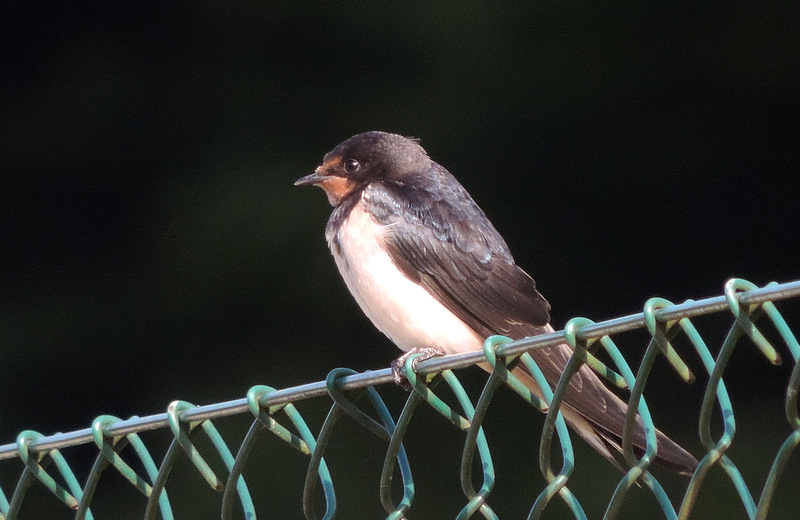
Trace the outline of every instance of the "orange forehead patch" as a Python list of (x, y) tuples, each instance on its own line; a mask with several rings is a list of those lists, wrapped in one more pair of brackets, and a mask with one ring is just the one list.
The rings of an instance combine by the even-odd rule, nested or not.
[(340, 165), (342, 158), (339, 156), (333, 156), (324, 161), (322, 165), (317, 168), (317, 171), (323, 173), (323, 174), (328, 171), (335, 170)]

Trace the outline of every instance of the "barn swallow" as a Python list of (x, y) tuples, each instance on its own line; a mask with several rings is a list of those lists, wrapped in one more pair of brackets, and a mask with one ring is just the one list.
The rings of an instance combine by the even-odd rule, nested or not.
[[(345, 140), (324, 156), (322, 164), (311, 174), (296, 180), (295, 185), (315, 185), (323, 188), (333, 209), (326, 228), (326, 239), (342, 277), (360, 307), (377, 328), (405, 352), (434, 351), (450, 354), (481, 350), (486, 337), (500, 333), (513, 339), (553, 332), (549, 318), (550, 305), (537, 290), (534, 280), (515, 263), (507, 244), (476, 203), (450, 172), (432, 160), (417, 141), (394, 134), (374, 131), (362, 133)], [(627, 404), (607, 388), (593, 371), (584, 364), (570, 381), (561, 410), (567, 423), (609, 462), (622, 469), (614, 454), (620, 451)], [(698, 460), (658, 430), (657, 462), (682, 474), (692, 474)], [(573, 351), (565, 344), (529, 352), (554, 388)], [(513, 372), (539, 397), (542, 391), (521, 366)], [(641, 452), (646, 446), (640, 419), (632, 444)]]

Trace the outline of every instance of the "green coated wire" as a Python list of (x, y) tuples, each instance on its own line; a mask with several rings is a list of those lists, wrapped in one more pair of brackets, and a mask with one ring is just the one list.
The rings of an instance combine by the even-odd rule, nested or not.
[(435, 410), (457, 427), (463, 431), (467, 431), (470, 425), (469, 420), (454, 410), (435, 394), (428, 384), (426, 384), (423, 378), (419, 378), (414, 368), (415, 360), (419, 358), (422, 354), (413, 354), (407, 358), (403, 367), (405, 376), (415, 391), (419, 392), (426, 402)]
[(103, 428), (108, 425), (120, 421), (121, 419), (108, 415), (103, 415), (94, 420), (92, 427), (96, 445), (100, 448), (100, 454), (108, 460), (118, 471), (118, 472), (136, 487), (140, 492), (146, 496), (150, 496), (152, 492), (152, 487), (131, 468), (120, 456), (113, 445), (109, 443), (109, 440), (104, 433)]
[(273, 388), (263, 385), (256, 385), (249, 390), (247, 396), (249, 409), (264, 425), (268, 429), (279, 438), (305, 455), (309, 455), (311, 451), (307, 442), (302, 438), (294, 434), (277, 422), (273, 416), (279, 412), (283, 412), (300, 432), (308, 431), (307, 425), (295, 408), (291, 403), (267, 408), (265, 402), (277, 390)]
[(756, 346), (773, 365), (780, 365), (782, 362), (782, 358), (763, 335), (755, 326), (749, 314), (761, 305), (752, 305), (750, 312), (742, 312), (741, 306), (735, 295), (739, 292), (753, 290), (759, 288), (754, 284), (746, 280), (738, 279), (731, 279), (725, 285), (725, 296), (729, 306), (737, 321), (737, 323), (743, 331), (745, 331)]
[[(91, 471), (84, 486), (84, 493), (75, 516), (75, 520), (92, 519), (89, 509), (89, 505), (103, 472), (108, 465), (112, 464), (112, 458), (108, 457), (105, 447), (101, 447), (101, 451), (96, 458)], [(108, 447), (116, 453), (122, 450), (129, 444), (133, 447), (134, 451), (143, 465), (151, 481), (155, 480), (157, 473), (157, 469), (151, 455), (137, 433), (132, 433), (124, 437), (114, 437), (113, 445)], [(159, 498), (159, 505), (161, 509), (162, 520), (173, 520), (173, 516), (167, 493), (163, 492)], [(95, 429), (100, 430), (105, 427), (121, 420), (112, 416), (101, 416), (94, 420)], [(108, 444), (108, 440), (102, 432), (98, 441), (101, 445)], [(136, 486), (141, 492), (152, 488), (141, 486)], [(130, 467), (126, 464), (121, 466), (112, 465), (118, 469)], [(147, 491), (146, 496), (150, 496), (150, 491)]]
[[(42, 438), (43, 434), (30, 430), (20, 432), (17, 438), (17, 444), (20, 456), (32, 476), (39, 480), (46, 488), (70, 508), (77, 509), (79, 501), (82, 496), (83, 491), (72, 470), (58, 449), (48, 452), (31, 456), (28, 451), (28, 444), (35, 439)], [(46, 456), (50, 458), (69, 487), (70, 492), (57, 483), (47, 472), (40, 462)], [(8, 519), (14, 519), (18, 513), (18, 508), (24, 494), (25, 487), (21, 489), (17, 488), (22, 492), (16, 501), (17, 491), (10, 505)]]
[[(240, 476), (250, 452), (261, 431), (268, 429), (279, 438), (305, 455), (311, 455), (310, 445), (314, 446), (314, 438), (302, 417), (291, 404), (267, 407), (264, 403), (277, 389), (263, 385), (256, 385), (249, 390), (247, 396), (249, 408), (256, 418), (241, 445), (230, 471), (223, 496), (221, 512), (221, 519), (226, 520), (232, 516), (233, 493), (233, 484)], [(278, 423), (272, 416), (282, 411), (290, 420), (300, 434), (300, 438)], [(325, 461), (321, 460), (319, 471), (319, 476), (323, 481), (330, 480)], [(256, 518), (254, 511), (251, 516), (245, 516), (248, 520)], [(333, 491), (329, 486), (325, 486), (326, 493)]]
[(773, 495), (778, 483), (779, 479), (789, 460), (794, 450), (800, 443), (800, 431), (795, 429), (788, 437), (781, 447), (772, 465), (755, 513), (754, 518), (761, 520), (766, 519)]
[[(682, 318), (678, 323), (686, 337), (695, 349), (709, 376), (714, 372), (715, 361), (708, 347), (696, 328), (688, 318)], [(709, 380), (707, 388), (714, 388), (714, 394), (722, 415), (724, 431), (728, 435), (732, 436), (735, 429), (735, 423), (731, 402), (724, 381), (720, 378), (714, 386)], [(702, 470), (703, 476), (696, 470), (689, 483), (680, 508), (679, 517), (684, 518), (689, 514), (704, 477), (706, 470)], [(702, 419), (699, 428), (699, 434), (706, 447), (713, 448), (713, 443), (710, 432), (710, 414), (706, 417), (709, 421), (704, 428)]]
[[(273, 415), (283, 412), (287, 415), (301, 434), (310, 433), (304, 421), (293, 405), (289, 404), (267, 407), (261, 401), (266, 400), (276, 391), (274, 388), (263, 385), (258, 385), (251, 388), (247, 394), (248, 405), (251, 411), (256, 417), (242, 443), (231, 467), (223, 496), (221, 511), (221, 520), (226, 520), (232, 517), (234, 484), (241, 475), (248, 457), (261, 432), (267, 429), (273, 433), (279, 438), (305, 455), (310, 455), (309, 443), (297, 436), (284, 427), (274, 419)], [(255, 512), (253, 513), (249, 518), (256, 519)], [(321, 469), (325, 467), (322, 460)]]
[[(701, 441), (707, 450), (706, 456), (702, 458), (689, 483), (679, 514), (680, 519), (687, 518), (711, 467), (718, 462), (731, 480), (749, 517), (753, 518), (756, 508), (754, 500), (738, 468), (725, 454), (733, 440), (736, 428), (734, 412), (729, 398), (719, 399), (718, 389), (722, 380), (722, 374), (733, 352), (734, 347), (743, 333), (738, 319), (729, 331), (717, 357), (707, 369), (711, 369), (702, 404), (699, 423), (699, 432)], [(716, 444), (712, 439), (710, 423), (715, 397), (720, 404), (724, 430)]]
[[(88, 517), (91, 518), (91, 513), (89, 510), (90, 503), (94, 496), (95, 491), (103, 472), (111, 463), (108, 457), (101, 451), (97, 455), (93, 464), (92, 469), (83, 488), (83, 496), (80, 501), (75, 516), (75, 520), (83, 520)], [(113, 449), (123, 450), (128, 443), (126, 438), (122, 437), (113, 440)]]
[[(387, 520), (401, 520), (405, 518), (405, 514), (411, 507), (415, 494), (415, 489), (408, 460), (404, 450), (402, 442), (414, 412), (424, 399), (418, 392), (411, 392), (395, 425), (384, 459), (380, 481), (380, 496), (383, 507), (388, 514)], [(394, 504), (391, 495), (391, 483), (396, 463), (402, 460), (406, 463), (399, 466), (403, 477), (403, 496), (399, 503)]]
[[(155, 482), (158, 472), (156, 465), (149, 451), (136, 433), (132, 433), (126, 437), (130, 442), (132, 447), (142, 463), (151, 482)], [(162, 491), (158, 499), (162, 520), (173, 520), (172, 508), (166, 491)]]
[[(162, 461), (155, 479), (152, 485), (152, 493), (148, 500), (142, 520), (154, 520), (156, 513), (156, 506), (161, 495), (165, 490), (167, 480), (175, 463), (181, 452), (181, 447), (176, 437), (171, 443)], [(188, 433), (190, 438), (198, 434), (200, 430), (194, 429)]]
[[(800, 365), (798, 361), (800, 357), (800, 344), (772, 302), (765, 302), (760, 305), (760, 309), (773, 323), (790, 352), (795, 363), (787, 389), (787, 397), (785, 403), (787, 420), (794, 430), (783, 443), (774, 460), (764, 486), (755, 513), (750, 516), (757, 519), (765, 519), (780, 476), (784, 469), (792, 453), (800, 442), (800, 421), (798, 421), (797, 396), (800, 385)], [(734, 291), (747, 291), (755, 289), (755, 285), (745, 280), (730, 280), (726, 286), (726, 295), (739, 325), (746, 332), (750, 338), (773, 364), (778, 364), (781, 360), (780, 355), (775, 351), (755, 324), (756, 319), (742, 313), (738, 302), (733, 295)], [(756, 314), (751, 310), (752, 315)]]
[[(386, 426), (379, 423), (358, 408), (353, 401), (349, 400), (338, 384), (339, 380), (348, 375), (352, 375), (356, 373), (354, 370), (342, 368), (332, 370), (327, 377), (330, 382), (328, 386), (330, 396), (340, 407), (349, 416), (360, 425), (372, 433), (379, 438), (388, 442), (391, 436)], [(370, 387), (364, 390), (368, 393), (370, 399), (374, 404), (383, 403), (374, 388)], [(358, 399), (361, 395), (360, 391), (355, 398)], [(381, 408), (385, 409), (385, 405)]]
[[(381, 420), (382, 424), (371, 418), (355, 405), (341, 389), (339, 382), (345, 377), (356, 373), (352, 369), (333, 369), (326, 377), (329, 394), (339, 409), (351, 417), (354, 421), (380, 438), (390, 442), (394, 441), (398, 442), (401, 439), (395, 436), (397, 427), (384, 401), (373, 387), (365, 388), (367, 397)], [(391, 483), (393, 472), (393, 468), (387, 472), (387, 466), (384, 461), (379, 489), (382, 505), (391, 515), (396, 513), (396, 507), (391, 505)], [(413, 489), (410, 466), (403, 446), (400, 442), (390, 450), (395, 453), (396, 460), (400, 467), (403, 484), (405, 490)], [(355, 398), (361, 397), (358, 393)]]
[(796, 430), (800, 430), (800, 419), (798, 416), (798, 396), (800, 392), (800, 362), (796, 362), (789, 381), (787, 388), (785, 404), (785, 409), (787, 420), (792, 428)]
[[(548, 484), (535, 500), (528, 516), (529, 520), (539, 518), (543, 513), (548, 503), (557, 495), (564, 501), (576, 519), (581, 520), (586, 519), (586, 514), (577, 498), (567, 485), (575, 466), (575, 457), (569, 432), (554, 393), (543, 373), (530, 355), (526, 353), (521, 356), (521, 360), (531, 374), (541, 391), (546, 404), (549, 407), (540, 439), (539, 460), (540, 469)], [(554, 431), (557, 433), (562, 452), (562, 467), (557, 474), (553, 469), (550, 460), (550, 450)], [(559, 410), (552, 414), (550, 410)]]
[[(552, 472), (550, 468), (549, 459), (553, 435), (556, 427), (558, 417), (562, 416), (560, 409), (571, 379), (577, 372), (583, 363), (580, 356), (572, 355), (568, 361), (552, 393), (547, 400), (549, 407), (542, 430), (542, 435), (540, 443), (540, 470), (548, 472), (548, 477), (552, 478)], [(558, 489), (559, 494), (564, 500), (568, 489), (566, 485), (568, 474), (563, 471), (559, 478), (553, 480), (538, 497), (529, 515), (529, 519), (539, 518), (550, 499), (555, 496), (554, 490)], [(577, 349), (585, 350), (585, 343), (577, 341), (576, 335), (578, 327), (591, 323), (583, 318), (572, 318), (565, 327), (565, 338), (572, 348), (574, 353)], [(546, 380), (538, 383), (544, 394), (549, 386)], [(575, 463), (573, 455), (568, 468), (570, 472)]]
[[(374, 405), (378, 410), (380, 416), (387, 431), (390, 435), (389, 442), (395, 441), (399, 442), (395, 459), (399, 467), (404, 492), (404, 496), (400, 503), (403, 504), (406, 497), (413, 496), (413, 491), (414, 487), (410, 465), (406, 451), (402, 443), (402, 437), (394, 437), (397, 427), (388, 409), (382, 401), (379, 402), (373, 398)], [(393, 472), (386, 474), (387, 480), (385, 484), (383, 480), (384, 475), (382, 469), (382, 477), (379, 486), (379, 492), (381, 496), (382, 505), (386, 506), (383, 497), (384, 492), (391, 492), (391, 483)], [(377, 397), (377, 392), (374, 393), (375, 397)]]
[[(398, 423), (398, 427), (392, 440), (396, 444), (398, 437), (397, 433), (404, 434), (411, 412), (423, 399), (457, 427), (462, 430), (470, 428), (470, 421), (456, 412), (434, 393), (430, 385), (422, 381), (415, 372), (415, 360), (422, 354), (414, 354), (406, 359), (403, 368), (417, 398), (408, 400)], [(470, 483), (468, 485), (464, 479), (465, 465), (462, 458), (462, 487), (469, 500), (467, 504), (456, 518), (468, 518), (478, 510), (485, 518), (493, 519), (497, 517), (485, 501), (493, 482), (493, 466), (483, 430), (478, 428), (476, 439), (484, 470), (484, 483), (480, 493), (475, 492)], [(462, 385), (449, 369), (440, 374), (450, 387), (463, 410), (471, 418), (474, 414), (474, 409)], [(411, 503), (407, 492), (400, 507), (390, 512), (390, 518), (402, 518)], [(387, 476), (394, 470), (387, 454), (383, 472), (382, 481), (388, 482)], [(383, 500), (388, 512), (392, 502)], [(471, 450), (467, 465), (471, 469)], [(382, 486), (383, 491), (388, 488), (388, 484)]]
[(502, 336), (491, 336), (484, 343), (484, 352), (489, 363), (492, 367), (493, 373), (503, 380), (509, 387), (513, 391), (539, 411), (543, 413), (547, 413), (549, 406), (548, 402), (544, 399), (540, 397), (530, 388), (524, 384), (521, 380), (511, 373), (510, 369), (517, 360), (505, 357), (502, 351), (502, 345), (511, 342), (510, 338)]
[[(210, 420), (206, 420), (201, 423), (202, 428), (223, 461), (229, 473), (234, 463), (233, 455), (216, 428)], [(244, 512), (245, 518), (250, 519), (255, 518), (255, 508), (248, 488), (244, 478), (240, 475), (236, 480), (236, 489)]]
[[(660, 483), (646, 470), (655, 453), (656, 446), (655, 429), (646, 404), (641, 395), (641, 390), (636, 387), (640, 377), (635, 378), (627, 363), (609, 336), (600, 337), (600, 343), (618, 367), (628, 387), (632, 387), (631, 398), (628, 404), (627, 424), (623, 432), (623, 451), (631, 467), (620, 481), (603, 518), (614, 518), (618, 513), (627, 492), (636, 482), (641, 481), (653, 492), (666, 518), (675, 518), (674, 508)], [(565, 327), (565, 338), (570, 347), (578, 354), (586, 348), (581, 332), (581, 328), (593, 325), (592, 321), (585, 318), (573, 318)], [(638, 461), (632, 451), (631, 439), (627, 439), (627, 449), (625, 439), (630, 436), (635, 423), (636, 414), (632, 410), (637, 410), (643, 424), (647, 441), (647, 451)], [(648, 361), (646, 356), (641, 367), (647, 371), (652, 360)], [(559, 385), (566, 384), (563, 375)], [(567, 375), (574, 369), (568, 365)], [(576, 354), (570, 362), (581, 357)], [(651, 347), (651, 356), (655, 355)], [(555, 392), (560, 392), (558, 386)], [(545, 430), (549, 427), (546, 422)]]
[(691, 384), (695, 382), (696, 378), (684, 361), (683, 361), (672, 346), (671, 339), (677, 334), (678, 330), (673, 328), (675, 322), (659, 320), (658, 315), (659, 311), (674, 307), (673, 303), (663, 298), (654, 297), (648, 300), (645, 304), (643, 310), (643, 314), (648, 331), (651, 336), (651, 343), (654, 342), (669, 363), (680, 377), (687, 383)]
[[(484, 480), (480, 492), (475, 492), (469, 479), (465, 480), (471, 466), (471, 461), (468, 467), (462, 461), (461, 472), (462, 489), (469, 500), (468, 504), (463, 508), (457, 516), (457, 520), (469, 518), (476, 512), (480, 512), (484, 517), (491, 520), (498, 518), (486, 501), (494, 481), (494, 469), (488, 445), (483, 429), (479, 427), (476, 440), (484, 476)], [(465, 390), (458, 379), (452, 371), (446, 370), (441, 375), (453, 391), (460, 406), (470, 422), (474, 417), (475, 410)]]
[[(550, 463), (550, 447), (553, 430), (543, 431), (540, 443), (540, 468), (548, 484), (535, 501), (528, 518), (539, 518), (550, 500), (557, 495), (561, 496), (572, 512), (573, 516), (580, 520), (586, 519), (586, 515), (579, 502), (566, 485), (574, 466), (574, 454), (568, 431), (562, 415), (559, 411), (555, 417), (555, 426), (562, 449), (562, 470), (557, 475), (552, 469)], [(514, 360), (503, 357), (503, 345), (512, 341), (508, 338), (501, 336), (492, 336), (484, 342), (484, 351), (487, 359), (492, 366), (493, 372), (476, 407), (480, 409), (488, 406), (488, 402), (498, 383), (492, 383), (492, 376), (501, 379), (513, 390), (531, 405), (541, 411), (547, 411), (553, 402), (553, 393), (541, 370), (528, 353), (523, 354), (520, 358), (542, 393), (544, 398), (540, 398), (511, 372), (508, 365), (513, 364)]]
[[(229, 473), (234, 463), (233, 456), (221, 436), (211, 422), (207, 420), (197, 423), (185, 423), (181, 421), (180, 414), (194, 407), (191, 403), (183, 401), (175, 401), (168, 406), (169, 423), (175, 439), (168, 450), (152, 487), (153, 491), (149, 499), (145, 513), (145, 520), (155, 517), (155, 503), (154, 498), (159, 496), (179, 452), (179, 446), (188, 455), (191, 461), (207, 482), (214, 489), (220, 491), (224, 489), (224, 485), (198, 452), (191, 440), (192, 435), (202, 430), (206, 435), (221, 458)], [(240, 476), (237, 480), (236, 487), (246, 518), (255, 518), (254, 506), (244, 479)]]
[[(20, 457), (30, 470), (35, 477), (53, 494), (69, 507), (75, 509), (78, 504), (76, 497), (71, 494), (54, 480), (39, 463), (40, 457), (31, 457), (28, 452), (27, 447), (28, 443), (32, 440), (44, 436), (41, 434), (31, 430), (21, 432), (18, 436), (17, 441)], [(45, 454), (55, 462), (57, 456), (60, 457), (60, 453), (56, 451)]]
[[(795, 355), (795, 365), (791, 375), (787, 391), (786, 407), (787, 411), (787, 419), (794, 429), (784, 442), (775, 457), (760, 497), (755, 516), (758, 520), (766, 519), (770, 504), (781, 475), (785, 469), (792, 454), (800, 443), (800, 423), (798, 423), (797, 398), (800, 385), (800, 366)], [(793, 343), (792, 354), (796, 353), (795, 348), (798, 342), (792, 334)]]
[[(662, 298), (651, 298), (644, 304), (643, 315), (651, 338), (638, 371), (628, 404), (628, 412), (626, 416), (626, 428), (623, 435), (623, 451), (630, 464), (636, 460), (632, 450), (632, 434), (635, 417), (632, 411), (635, 403), (639, 403), (638, 408), (639, 416), (643, 419), (648, 447), (646, 453), (639, 460), (638, 466), (644, 471), (649, 463), (655, 456), (658, 447), (653, 423), (647, 406), (642, 396), (651, 369), (658, 354), (662, 354), (680, 377), (687, 383), (694, 383), (697, 379), (685, 363), (678, 355), (670, 342), (682, 329), (675, 326), (676, 322), (659, 319), (659, 311), (671, 308), (674, 304)], [(676, 518), (676, 513), (674, 507), (659, 483), (649, 472), (644, 472), (642, 481), (653, 491), (666, 518)], [(627, 368), (627, 364), (617, 350), (617, 355)]]
[[(344, 412), (338, 404), (334, 402), (330, 409), (316, 440), (315, 446), (311, 446), (311, 454), (303, 489), (303, 511), (307, 520), (314, 520), (318, 519), (314, 509), (314, 498), (317, 476), (320, 470), (323, 455), (331, 438), (336, 423)], [(321, 520), (330, 520), (334, 517), (336, 510), (336, 500), (332, 480), (328, 482), (323, 481), (323, 486), (330, 486), (330, 493), (326, 492), (326, 511)]]
[[(800, 361), (800, 344), (783, 317), (777, 309), (773, 302), (764, 302), (762, 307), (783, 339), (793, 358), (796, 364)], [(766, 287), (773, 287), (779, 285), (773, 281)]]
[(10, 505), (6, 497), (5, 493), (2, 489), (2, 487), (0, 484), (0, 520), (6, 520), (6, 516), (8, 513)]
[[(653, 326), (651, 332), (654, 336), (649, 343), (637, 374), (635, 376), (614, 342), (608, 337), (603, 338), (603, 345), (630, 385), (631, 391), (622, 439), (623, 455), (630, 467), (618, 484), (607, 507), (604, 517), (608, 519), (616, 518), (628, 492), (638, 482), (643, 482), (654, 495), (665, 517), (670, 520), (676, 518), (676, 512), (661, 484), (647, 469), (655, 457), (657, 450), (656, 430), (646, 402), (642, 394), (650, 371), (658, 354), (663, 354), (669, 358), (669, 350), (673, 353), (670, 363), (678, 372), (683, 374), (685, 380), (694, 380), (694, 376), (687, 370), (682, 370), (686, 366), (671, 347), (664, 349), (664, 344), (669, 342), (661, 327)], [(633, 433), (637, 425), (637, 417), (641, 420), (645, 435), (646, 445), (645, 453), (637, 459), (633, 451)], [(654, 318), (657, 306), (645, 305), (646, 321), (650, 315)]]
[[(307, 471), (303, 494), (303, 508), (306, 518), (310, 520), (317, 518), (314, 508), (314, 495), (316, 484), (315, 474), (319, 469), (323, 454), (332, 436), (335, 425), (344, 413), (348, 413), (355, 421), (379, 437), (390, 441), (391, 436), (381, 425), (355, 407), (352, 403), (341, 391), (339, 380), (356, 372), (349, 369), (333, 369), (326, 378), (326, 384), (329, 394), (334, 401), (324, 422), (316, 441), (316, 447), (312, 451), (311, 458)], [(378, 408), (377, 402), (385, 408), (374, 388), (368, 387), (367, 392), (374, 405)], [(336, 505), (334, 500), (328, 502), (324, 520), (332, 519), (335, 512)]]
[[(395, 458), (399, 466), (404, 492), (404, 500), (410, 490), (413, 496), (413, 483), (410, 465), (405, 449), (401, 441), (401, 437), (395, 437), (394, 435), (397, 428), (391, 414), (385, 404), (380, 398), (377, 392), (372, 388), (368, 388), (368, 395), (381, 419), (390, 442), (396, 439), (400, 441)], [(382, 494), (391, 489), (391, 480), (393, 472), (386, 475), (387, 479), (386, 485), (383, 481), (383, 470), (382, 477), (379, 487), (379, 492)], [(386, 505), (382, 497), (380, 497), (384, 506)]]
[[(494, 393), (503, 383), (502, 378), (497, 373), (493, 371), (486, 383), (476, 404), (469, 418), (471, 423), (464, 444), (461, 463), (461, 482), (462, 490), (471, 501), (465, 509), (467, 513), (471, 514), (475, 507), (486, 502), (489, 494), (493, 488), (496, 480), (494, 466), (482, 426), (483, 421), (489, 409), (489, 404)], [(479, 450), (484, 477), (480, 490), (475, 491), (472, 481), (472, 472), (475, 449)], [(493, 344), (490, 348), (503, 344), (498, 342)], [(484, 348), (488, 348), (485, 341)]]
[[(403, 369), (413, 390), (396, 422), (373, 385), (389, 381), (346, 369), (332, 370), (324, 385), (333, 403), (317, 439), (291, 401), (320, 395), (317, 384), (295, 393), (263, 386), (253, 387), (241, 403), (218, 410), (250, 410), (255, 417), (235, 457), (209, 418), (223, 416), (189, 403), (175, 402), (161, 421), (172, 429), (174, 437), (159, 467), (137, 433), (156, 415), (142, 421), (105, 416), (96, 417), (87, 433), (56, 434), (47, 438), (36, 432), (22, 431), (14, 448), (25, 465), (9, 498), (0, 488), (0, 520), (17, 520), (28, 489), (37, 481), (68, 507), (76, 509), (75, 520), (92, 519), (89, 507), (103, 473), (111, 466), (147, 498), (144, 520), (155, 519), (159, 506), (163, 520), (174, 518), (165, 487), (175, 461), (183, 452), (213, 489), (223, 490), (221, 518), (232, 519), (233, 503), (237, 495), (246, 519), (255, 520), (256, 512), (242, 473), (260, 433), (267, 430), (310, 458), (304, 486), (303, 509), (307, 519), (314, 519), (314, 489), (321, 482), (326, 504), (324, 520), (332, 519), (337, 508), (333, 482), (323, 456), (339, 418), (346, 413), (360, 426), (388, 442), (380, 483), (380, 500), (390, 519), (405, 519), (414, 501), (414, 485), (403, 441), (416, 409), (423, 400), (465, 433), (459, 479), (467, 502), (456, 518), (498, 518), (487, 502), (497, 479), (482, 424), (495, 391), (503, 382), (534, 407), (547, 412), (540, 443), (539, 466), (547, 484), (535, 500), (528, 517), (540, 518), (551, 500), (560, 495), (576, 519), (587, 518), (581, 504), (567, 485), (576, 463), (568, 431), (559, 410), (569, 379), (584, 363), (618, 388), (630, 388), (629, 410), (622, 440), (623, 455), (630, 469), (621, 478), (607, 506), (604, 518), (617, 518), (629, 490), (638, 482), (651, 489), (666, 519), (688, 518), (715, 465), (719, 465), (733, 484), (748, 518), (766, 519), (779, 483), (800, 443), (800, 344), (772, 300), (798, 296), (800, 282), (785, 284), (770, 283), (762, 289), (743, 279), (728, 280), (722, 297), (677, 305), (656, 297), (648, 301), (640, 318), (652, 335), (635, 377), (608, 334), (643, 326), (631, 326), (632, 316), (599, 324), (583, 319), (570, 320), (563, 334), (574, 353), (553, 392), (530, 355), (519, 348), (525, 344), (500, 337), (488, 338), (484, 346), (486, 363), (494, 368), (474, 406), (453, 372), (437, 359), (420, 364), (420, 374), (415, 368), (418, 356), (410, 356)], [(785, 391), (785, 415), (791, 430), (775, 455), (757, 501), (727, 451), (735, 439), (736, 419), (722, 376), (735, 348), (746, 336), (771, 364), (779, 364), (782, 356), (762, 332), (767, 317), (795, 362)], [(654, 360), (662, 353), (683, 379), (690, 382), (695, 378), (672, 346), (673, 337), (682, 332), (695, 349), (708, 375), (697, 430), (706, 452), (687, 485), (677, 514), (659, 482), (647, 471), (657, 452), (655, 428), (642, 395)], [(735, 319), (715, 358), (688, 317), (727, 309)], [(97, 454), (86, 482), (81, 485), (58, 448), (87, 442), (86, 437), (97, 445)], [(229, 471), (223, 485), (191, 441), (200, 431), (205, 434)], [(433, 391), (438, 382), (447, 382), (462, 411), (455, 410)], [(557, 433), (563, 461), (558, 473), (551, 465), (550, 448)], [(643, 427), (646, 441), (644, 453), (633, 452), (633, 428)], [(397, 504), (392, 497), (392, 479), (398, 469), (403, 481), (403, 496)], [(723, 431), (715, 439), (711, 432), (712, 411), (719, 408)], [(137, 473), (123, 458), (132, 456), (129, 445), (145, 468), (146, 477)], [(602, 364), (589, 350), (601, 345), (616, 366)], [(479, 490), (474, 485), (475, 453), (479, 455), (484, 478)], [(543, 395), (533, 393), (530, 379), (524, 384), (516, 375), (528, 377), (515, 368), (521, 362)], [(367, 413), (356, 403), (366, 395), (374, 413)], [(72, 444), (50, 440), (70, 435)], [(8, 445), (0, 448), (0, 458), (8, 458)], [(278, 419), (291, 421), (294, 431), (282, 425)], [(550, 337), (534, 345), (554, 345)], [(62, 476), (57, 483), (53, 469)], [(697, 304), (708, 310), (699, 313)]]
[(786, 466), (793, 452), (800, 442), (800, 418), (798, 418), (798, 393), (800, 389), (800, 345), (783, 317), (772, 302), (765, 302), (760, 307), (770, 319), (789, 350), (795, 364), (787, 387), (785, 405), (787, 421), (794, 430), (783, 443), (774, 460), (758, 502), (755, 518), (759, 520), (765, 519), (780, 477)]
[[(36, 478), (32, 470), (26, 465), (20, 477), (17, 482), (17, 485), (12, 496), (6, 516), (6, 520), (16, 520), (24, 497), (27, 490), (36, 479)], [(45, 467), (51, 462), (48, 458), (42, 462), (42, 466)], [(37, 454), (37, 457), (43, 458), (45, 454)]]
[[(396, 433), (404, 434), (411, 412), (424, 400), (459, 429), (470, 431), (470, 420), (474, 416), (475, 410), (464, 388), (452, 371), (446, 370), (439, 375), (446, 382), (453, 392), (460, 406), (470, 419), (468, 419), (456, 412), (432, 391), (433, 384), (424, 382), (415, 372), (415, 360), (422, 354), (414, 354), (406, 358), (403, 368), (407, 378), (414, 391), (413, 396), (418, 396), (413, 400), (409, 399), (398, 423)], [(475, 492), (470, 483), (463, 476), (471, 467), (471, 449), (469, 455), (462, 459), (462, 468), (461, 472), (462, 488), (467, 496), (468, 502), (458, 515), (457, 519), (468, 518), (476, 512), (480, 512), (485, 518), (492, 519), (497, 518), (485, 500), (493, 484), (494, 470), (485, 436), (481, 428), (478, 428), (475, 440), (481, 458), (484, 471), (484, 483), (480, 492)], [(401, 503), (401, 507), (391, 512), (389, 518), (402, 518), (410, 504), (410, 499), (405, 503)], [(391, 464), (385, 464), (383, 474), (390, 474), (393, 470)], [(394, 435), (392, 440), (396, 442), (398, 436)]]
[(224, 487), (222, 481), (218, 478), (209, 465), (202, 457), (197, 449), (188, 437), (186, 429), (193, 430), (198, 426), (205, 425), (207, 422), (197, 423), (183, 423), (180, 419), (180, 413), (195, 406), (185, 401), (173, 401), (168, 408), (168, 412), (170, 427), (177, 441), (189, 458), (192, 463), (200, 473), (212, 489), (220, 492)]
[[(233, 516), (234, 488), (233, 483), (240, 477), (244, 469), (245, 464), (252, 449), (261, 432), (267, 428), (260, 419), (253, 420), (253, 422), (238, 451), (233, 464), (230, 470), (223, 494), (221, 509), (221, 520), (228, 520)], [(255, 520), (256, 516), (254, 515), (247, 520)]]

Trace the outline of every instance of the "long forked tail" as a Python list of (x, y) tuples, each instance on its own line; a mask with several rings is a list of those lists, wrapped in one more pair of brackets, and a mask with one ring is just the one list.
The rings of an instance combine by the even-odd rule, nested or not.
[[(566, 421), (577, 433), (610, 462), (621, 469), (622, 437), (628, 405), (604, 385), (598, 376), (584, 364), (577, 373), (572, 376), (561, 407), (561, 411)], [(699, 463), (696, 458), (664, 434), (656, 430), (658, 446), (655, 462), (682, 475), (691, 475)], [(573, 352), (569, 346), (562, 344), (557, 346), (530, 352), (532, 356), (550, 384), (554, 388)], [(634, 451), (640, 454), (646, 450), (646, 441), (641, 418), (637, 415), (635, 429), (632, 440)], [(521, 367), (517, 367), (513, 373), (535, 393), (541, 397), (541, 392), (532, 377)], [(553, 332), (552, 328), (548, 325), (545, 332)]]

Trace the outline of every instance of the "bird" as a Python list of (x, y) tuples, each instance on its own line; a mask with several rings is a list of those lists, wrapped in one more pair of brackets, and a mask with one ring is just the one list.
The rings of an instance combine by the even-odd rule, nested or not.
[[(347, 288), (375, 327), (406, 353), (451, 354), (482, 350), (485, 338), (498, 334), (517, 339), (555, 331), (550, 323), (550, 305), (539, 292), (533, 279), (515, 263), (508, 245), (467, 191), (446, 168), (431, 159), (417, 139), (380, 131), (369, 131), (349, 137), (327, 153), (314, 172), (297, 180), (295, 186), (321, 186), (333, 208), (325, 229), (326, 241)], [(620, 470), (624, 470), (619, 460), (627, 404), (606, 387), (590, 368), (583, 364), (571, 379), (560, 409), (569, 426), (600, 454)], [(658, 430), (655, 462), (682, 475), (691, 475), (699, 462), (691, 454)], [(569, 345), (563, 344), (529, 352), (551, 386), (555, 386), (573, 352)], [(539, 397), (542, 393), (535, 381), (519, 365), (513, 372)], [(639, 417), (632, 443), (640, 454), (647, 446)]]

